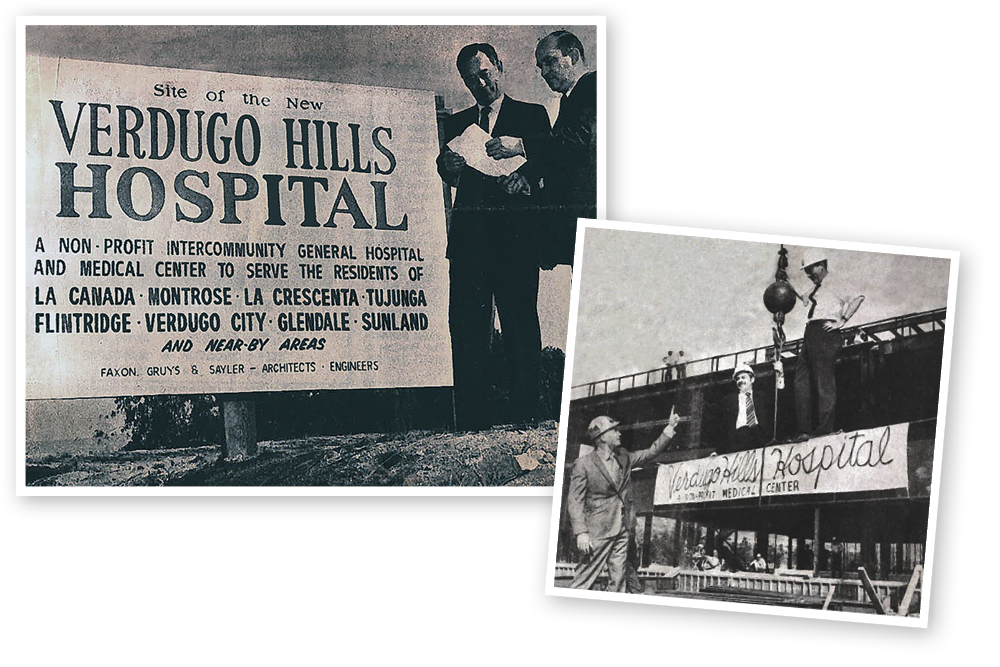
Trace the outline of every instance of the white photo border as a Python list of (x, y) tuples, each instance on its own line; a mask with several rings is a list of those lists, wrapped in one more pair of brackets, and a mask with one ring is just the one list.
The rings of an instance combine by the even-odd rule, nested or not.
[(240, 25), (425, 25), (486, 26), (559, 24), (566, 25), (594, 25), (597, 46), (596, 69), (603, 74), (597, 80), (597, 215), (604, 218), (607, 210), (607, 77), (603, 75), (607, 68), (606, 17), (597, 15), (481, 16), (456, 15), (448, 16), (260, 16), (92, 16), (66, 15), (62, 16), (18, 16), (15, 30), (15, 78), (16, 88), (15, 121), (16, 176), (15, 275), (15, 409), (15, 489), (18, 496), (460, 496), (552, 496), (552, 487), (540, 486), (510, 487), (186, 487), (29, 487), (26, 483), (26, 335), (24, 325), (26, 314), (25, 280), (26, 260), (24, 252), (26, 236), (26, 29), (35, 25), (206, 25), (217, 26)]
[[(927, 628), (929, 617), (935, 538), (942, 471), (942, 461), (951, 355), (954, 328), (959, 259), (959, 251), (942, 250), (771, 234), (713, 230), (655, 224), (579, 219), (574, 264), (575, 278), (571, 291), (570, 313), (556, 471), (546, 575), (545, 591), (547, 595), (669, 606), (845, 621), (908, 627)], [(585, 270), (583, 250), (588, 229), (595, 229), (805, 246), (950, 259), (948, 281), (947, 323), (944, 329), (944, 343), (927, 530), (927, 547), (925, 551), (920, 616), (916, 618), (887, 615), (857, 614), (703, 600), (581, 590), (556, 587), (554, 581), (562, 504), (562, 490), (565, 480), (567, 434), (579, 309), (581, 277)]]

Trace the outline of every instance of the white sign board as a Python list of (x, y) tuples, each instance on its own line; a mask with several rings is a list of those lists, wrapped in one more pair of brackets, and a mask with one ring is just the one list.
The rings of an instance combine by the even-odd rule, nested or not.
[(908, 422), (873, 429), (834, 434), (811, 439), (807, 442), (772, 446), (764, 449), (763, 482), (761, 492), (763, 496), (883, 490), (908, 487), (907, 456)]
[(449, 330), (445, 218), (441, 182), (435, 168), (438, 142), (434, 93), (196, 71), (29, 57), (27, 76), (27, 320), (26, 325), (27, 399), (182, 393), (242, 392), (311, 389), (447, 386), (452, 382)]
[(664, 505), (740, 499), (759, 496), (762, 450), (757, 449), (662, 465), (658, 469), (654, 493), (654, 505)]
[(654, 505), (664, 505), (722, 501), (771, 496), (887, 490), (908, 487), (907, 449), (908, 423), (817, 437), (802, 443), (785, 444), (663, 465), (658, 468), (654, 494)]

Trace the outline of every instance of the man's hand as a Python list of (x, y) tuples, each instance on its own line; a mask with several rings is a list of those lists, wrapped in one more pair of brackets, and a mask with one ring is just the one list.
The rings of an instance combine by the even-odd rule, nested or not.
[(582, 533), (577, 536), (577, 547), (580, 552), (588, 556), (591, 554), (592, 548), (591, 541), (588, 533)]
[(496, 160), (512, 157), (519, 155), (524, 155), (523, 143), (521, 139), (509, 136), (493, 137), (485, 146), (488, 156)]
[(516, 172), (506, 176), (498, 177), (498, 183), (502, 189), (508, 194), (530, 194), (530, 185), (524, 176)]
[(459, 154), (446, 148), (441, 155), (441, 167), (452, 176), (458, 176), (462, 171), (466, 165), (466, 160)]
[(841, 320), (825, 320), (822, 326), (824, 330), (828, 332), (836, 330), (842, 328), (845, 322)]
[(670, 415), (668, 419), (668, 423), (662, 432), (671, 438), (675, 435), (676, 427), (680, 422), (681, 418), (675, 411), (675, 406), (672, 406)]

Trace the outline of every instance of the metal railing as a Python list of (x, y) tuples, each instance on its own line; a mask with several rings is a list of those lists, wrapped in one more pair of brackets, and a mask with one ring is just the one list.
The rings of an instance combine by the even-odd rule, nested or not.
[[(742, 362), (752, 365), (774, 361), (774, 345), (768, 345), (691, 361), (675, 365), (671, 374), (671, 368), (664, 366), (640, 372), (577, 385), (571, 387), (571, 399), (575, 399), (607, 394), (673, 381), (682, 381), (688, 378), (733, 369)], [(934, 331), (943, 330), (945, 326), (946, 308), (932, 310), (890, 318), (842, 329), (845, 344), (877, 344), (895, 339), (921, 335)], [(796, 357), (801, 349), (802, 339), (785, 342), (782, 352), (783, 359)]]

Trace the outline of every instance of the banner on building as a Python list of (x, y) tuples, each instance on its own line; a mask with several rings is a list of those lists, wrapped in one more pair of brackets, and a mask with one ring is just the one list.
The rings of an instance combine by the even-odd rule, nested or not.
[(908, 422), (876, 428), (823, 436), (799, 443), (772, 446), (764, 449), (763, 472), (761, 493), (765, 496), (843, 492), (873, 491), (908, 487), (907, 458)]
[(762, 450), (757, 449), (668, 464), (659, 466), (654, 493), (654, 505), (663, 505), (732, 500), (758, 496), (760, 487), (761, 457)]
[(186, 393), (247, 392), (316, 389), (446, 386), (452, 382), (449, 332), (445, 217), (441, 182), (435, 170), (438, 142), (434, 93), (219, 73), (29, 57), (27, 77), (26, 379), (28, 399)]
[(756, 497), (888, 490), (908, 487), (907, 448), (909, 424), (903, 423), (869, 429), (817, 437), (802, 443), (793, 443), (662, 465), (658, 468), (653, 505), (664, 505), (736, 500)]

